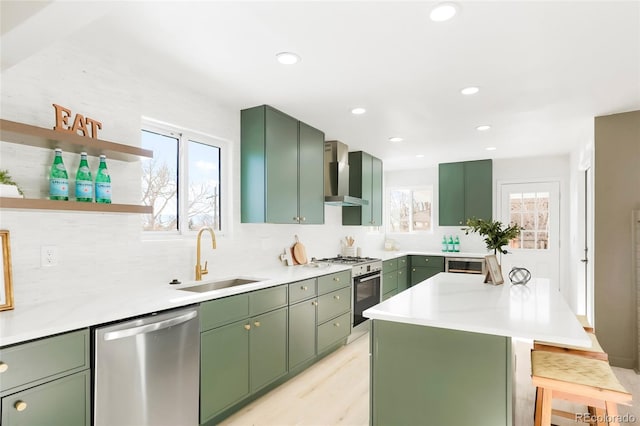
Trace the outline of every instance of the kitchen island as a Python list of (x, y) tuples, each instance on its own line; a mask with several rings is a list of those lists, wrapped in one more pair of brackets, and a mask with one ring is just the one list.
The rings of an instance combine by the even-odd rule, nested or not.
[(371, 336), (371, 362), (370, 425), (446, 425), (511, 426), (513, 422), (513, 371), (515, 367), (512, 352), (512, 338), (533, 339), (587, 347), (591, 341), (558, 291), (545, 279), (534, 279), (525, 285), (512, 286), (508, 284), (497, 286), (482, 283), (484, 277), (476, 275), (441, 273), (365, 311), (364, 316), (372, 319)]

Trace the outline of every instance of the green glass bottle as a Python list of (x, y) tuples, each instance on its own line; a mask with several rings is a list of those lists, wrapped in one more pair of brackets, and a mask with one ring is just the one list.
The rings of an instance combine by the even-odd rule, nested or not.
[(100, 155), (100, 162), (95, 181), (95, 197), (96, 203), (100, 203), (111, 204), (111, 181), (107, 167), (106, 162), (106, 155)]
[(81, 158), (77, 173), (76, 174), (76, 182), (75, 191), (76, 201), (83, 202), (93, 202), (93, 182), (90, 169), (88, 165), (86, 152), (80, 152)]
[(62, 159), (62, 150), (59, 148), (55, 148), (55, 157), (51, 169), (49, 179), (49, 190), (50, 194), (49, 198), (52, 200), (68, 200), (68, 175)]

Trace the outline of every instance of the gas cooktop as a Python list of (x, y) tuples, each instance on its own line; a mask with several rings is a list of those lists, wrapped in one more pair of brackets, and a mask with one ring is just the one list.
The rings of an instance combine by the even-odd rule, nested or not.
[(325, 262), (339, 264), (353, 265), (357, 265), (380, 261), (380, 259), (372, 258), (368, 257), (348, 256), (343, 256), (339, 255), (331, 258), (314, 259), (319, 262)]

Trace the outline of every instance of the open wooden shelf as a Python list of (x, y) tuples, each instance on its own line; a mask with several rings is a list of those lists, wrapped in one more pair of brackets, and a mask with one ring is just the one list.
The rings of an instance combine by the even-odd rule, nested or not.
[(0, 208), (35, 210), (49, 210), (70, 211), (93, 212), (116, 213), (128, 213), (153, 214), (153, 206), (122, 204), (106, 204), (71, 201), (65, 201), (42, 199), (30, 199), (18, 198), (0, 197)]
[(0, 141), (51, 149), (60, 148), (64, 151), (79, 153), (83, 151), (92, 156), (106, 155), (110, 159), (132, 162), (137, 160), (141, 157), (153, 158), (153, 151), (136, 147), (83, 136), (73, 133), (68, 133), (1, 119), (0, 124)]

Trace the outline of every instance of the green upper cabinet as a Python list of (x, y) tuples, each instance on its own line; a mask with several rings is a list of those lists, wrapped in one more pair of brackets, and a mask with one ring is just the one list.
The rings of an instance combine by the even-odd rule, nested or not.
[(342, 209), (342, 225), (355, 225), (378, 226), (382, 226), (382, 191), (383, 169), (382, 161), (363, 151), (358, 151), (354, 152), (349, 152), (349, 195), (368, 201), (368, 205), (344, 207)]
[(467, 220), (473, 217), (489, 220), (492, 218), (492, 159), (475, 161), (439, 164), (439, 226), (452, 226), (465, 225)]
[(246, 223), (299, 223), (320, 224), (324, 223), (324, 169), (323, 165), (324, 151), (324, 133), (281, 112), (267, 105), (263, 105), (241, 111), (241, 222)]

